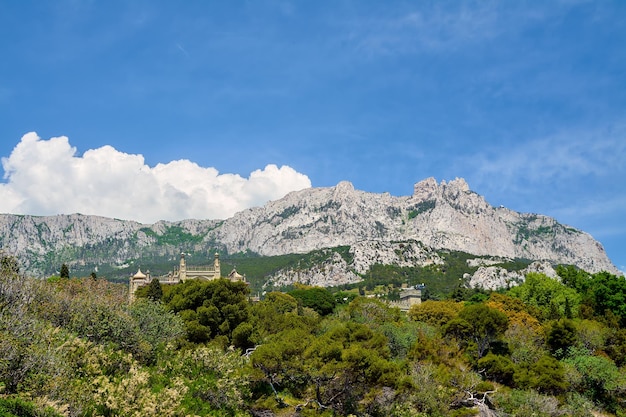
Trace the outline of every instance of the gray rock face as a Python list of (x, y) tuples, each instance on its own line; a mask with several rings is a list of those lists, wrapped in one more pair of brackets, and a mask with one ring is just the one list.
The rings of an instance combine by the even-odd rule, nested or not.
[(393, 242), (379, 241), (361, 241), (350, 246), (349, 252), (351, 259), (350, 264), (338, 254), (330, 250), (324, 251), (329, 254), (324, 261), (310, 268), (281, 270), (271, 276), (265, 285), (269, 287), (273, 285), (279, 287), (297, 282), (317, 286), (333, 286), (358, 282), (362, 280), (360, 274), (365, 274), (373, 264), (397, 265), (401, 267), (418, 266), (422, 267), (435, 264), (443, 264), (444, 262), (435, 251), (416, 241)]
[(515, 286), (524, 282), (526, 274), (532, 272), (537, 273), (541, 273), (553, 279), (557, 279), (557, 273), (549, 262), (545, 262), (535, 261), (526, 268), (520, 271), (509, 271), (504, 268), (495, 266), (480, 266), (474, 274), (470, 276), (463, 277), (468, 279), (468, 285), (473, 288), (480, 288), (488, 290), (495, 290)]
[[(441, 262), (434, 250), (445, 249), (462, 251), (481, 256), (520, 258), (575, 265), (590, 272), (605, 270), (617, 274), (618, 270), (609, 260), (602, 246), (587, 233), (558, 223), (555, 219), (535, 214), (521, 214), (505, 208), (494, 208), (480, 196), (470, 190), (464, 179), (438, 183), (431, 177), (414, 185), (413, 195), (397, 197), (358, 191), (348, 182), (341, 182), (336, 187), (313, 188), (291, 193), (279, 200), (240, 212), (226, 220), (186, 220), (178, 222), (158, 222), (153, 225), (79, 214), (42, 217), (0, 214), (0, 247), (19, 258), (27, 271), (35, 275), (47, 273), (61, 259), (68, 259), (72, 262), (94, 264), (106, 262), (121, 265), (130, 260), (151, 255), (177, 255), (181, 250), (179, 242), (184, 240), (189, 250), (205, 251), (218, 246), (231, 254), (250, 251), (263, 255), (298, 253), (339, 246), (349, 246), (354, 260), (350, 268), (342, 266), (343, 259), (333, 258), (323, 272), (311, 271), (308, 279), (312, 284), (343, 282), (353, 282), (374, 263), (388, 263), (402, 266), (425, 265)], [(277, 282), (287, 282), (296, 272), (283, 271), (272, 278)], [(328, 274), (331, 265), (335, 273)]]
[[(539, 260), (575, 265), (590, 272), (607, 271), (618, 274), (617, 269), (609, 260), (602, 246), (588, 234), (574, 228), (562, 225), (552, 218), (535, 214), (521, 214), (505, 208), (494, 208), (479, 195), (471, 191), (463, 178), (437, 184), (433, 177), (415, 184), (413, 196), (395, 197), (388, 194), (374, 194), (355, 190), (350, 183), (342, 182), (335, 187), (308, 189), (292, 193), (263, 207), (246, 210), (227, 220), (211, 234), (212, 238), (224, 245), (229, 253), (249, 250), (265, 255), (306, 252), (326, 247), (356, 244), (369, 241), (390, 242), (411, 240), (420, 241), (428, 248), (458, 250), (478, 255)], [(381, 252), (371, 251), (372, 257), (381, 256)]]

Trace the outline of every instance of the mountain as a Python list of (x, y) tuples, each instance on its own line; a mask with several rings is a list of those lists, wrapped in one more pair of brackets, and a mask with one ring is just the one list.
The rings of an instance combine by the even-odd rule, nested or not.
[[(75, 268), (123, 268), (130, 265), (173, 262), (181, 251), (191, 253), (198, 259), (210, 260), (212, 251), (218, 251), (228, 257), (252, 254), (267, 256), (303, 253), (319, 250), (327, 256), (305, 270), (294, 268), (279, 271), (271, 278), (275, 282), (287, 283), (300, 280), (323, 285), (358, 281), (371, 265), (383, 263), (404, 266), (441, 265), (440, 250), (460, 251), (480, 257), (542, 261), (552, 264), (571, 264), (590, 272), (605, 270), (617, 274), (618, 270), (609, 260), (601, 244), (583, 231), (558, 223), (555, 219), (537, 214), (519, 213), (503, 207), (492, 207), (483, 197), (472, 191), (463, 179), (437, 183), (432, 177), (415, 184), (413, 195), (398, 197), (355, 190), (350, 182), (341, 182), (336, 187), (312, 188), (290, 193), (282, 199), (240, 212), (225, 220), (185, 220), (174, 222), (161, 221), (151, 225), (129, 221), (77, 214), (52, 216), (0, 215), (0, 246), (5, 252), (17, 256), (28, 273), (41, 276), (53, 273), (64, 261)], [(350, 247), (346, 254), (327, 248)]]

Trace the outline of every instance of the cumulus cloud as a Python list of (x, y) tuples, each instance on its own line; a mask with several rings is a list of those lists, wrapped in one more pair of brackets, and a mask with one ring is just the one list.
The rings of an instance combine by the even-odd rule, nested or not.
[(8, 213), (42, 215), (79, 213), (134, 220), (150, 223), (160, 220), (178, 220), (190, 218), (209, 219), (222, 219), (232, 216), (235, 212), (279, 198), (290, 192), (310, 187), (311, 183), (308, 177), (287, 166), (268, 165), (251, 173), (247, 179), (235, 174), (221, 174), (214, 168), (201, 166), (188, 160), (180, 160), (164, 163), (151, 167), (146, 164), (143, 156), (123, 153), (110, 146), (89, 150), (79, 157), (76, 148), (71, 146), (67, 137), (56, 137), (43, 141), (35, 132), (24, 135), (9, 157), (1, 159), (4, 170), (4, 183), (0, 184), (0, 212)]

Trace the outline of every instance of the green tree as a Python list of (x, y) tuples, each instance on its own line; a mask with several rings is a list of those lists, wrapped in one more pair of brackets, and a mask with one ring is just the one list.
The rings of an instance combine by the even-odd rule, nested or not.
[(534, 389), (544, 394), (558, 394), (563, 392), (569, 387), (565, 375), (565, 370), (559, 361), (553, 357), (548, 355), (543, 355), (538, 361), (527, 366), (519, 367), (516, 371), (514, 376), (515, 384), (519, 387), (525, 389)]
[(578, 311), (581, 300), (580, 294), (575, 290), (544, 274), (536, 273), (528, 273), (523, 284), (513, 288), (508, 291), (508, 295), (521, 299), (524, 303), (537, 308), (540, 310), (544, 319), (557, 319), (563, 317), (567, 313), (576, 316)]
[(148, 358), (150, 362), (155, 359), (156, 352), (164, 348), (167, 343), (173, 342), (185, 336), (185, 328), (182, 319), (177, 315), (167, 310), (161, 302), (153, 301), (149, 299), (139, 299), (130, 305), (129, 312), (135, 323), (141, 336), (151, 347), (152, 357)]
[(594, 313), (599, 316), (605, 315), (608, 310), (618, 317), (622, 326), (626, 326), (626, 279), (614, 275), (607, 272), (601, 272), (593, 275), (591, 287), (593, 302)]
[(591, 274), (588, 273), (574, 266), (568, 265), (569, 266), (562, 265), (558, 265), (556, 268), (557, 275), (561, 278), (561, 282), (565, 285), (576, 290), (580, 293), (586, 292), (592, 283), (591, 280)]
[(68, 265), (65, 263), (63, 263), (60, 270), (60, 277), (63, 278), (69, 279), (70, 275), (70, 273)]
[(478, 361), (478, 368), (483, 369), (485, 376), (489, 379), (506, 385), (511, 386), (513, 382), (513, 377), (515, 373), (515, 365), (508, 357), (489, 353)]
[(551, 324), (548, 328), (546, 334), (546, 342), (552, 354), (560, 358), (564, 357), (569, 347), (574, 345), (576, 341), (576, 328), (572, 320), (562, 319)]
[(248, 322), (242, 322), (233, 330), (232, 335), (232, 342), (235, 347), (244, 350), (250, 348), (254, 346), (253, 335), (254, 330), (252, 324)]
[(159, 301), (162, 299), (163, 295), (163, 291), (160, 283), (158, 279), (152, 279), (148, 287), (147, 293), (146, 297), (151, 300), (154, 301)]
[(462, 339), (466, 337), (475, 343), (476, 348), (477, 358), (482, 358), (488, 351), (492, 343), (500, 337), (507, 328), (508, 322), (507, 316), (498, 310), (481, 303), (482, 304), (473, 304), (465, 307), (458, 313), (458, 318), (451, 321), (444, 327), (444, 332), (455, 334)]
[(451, 301), (439, 301), (427, 300), (425, 302), (411, 306), (407, 314), (410, 319), (427, 323), (434, 326), (443, 326), (458, 315), (458, 314), (463, 307), (462, 303)]
[(167, 365), (168, 368), (174, 368), (176, 377), (183, 380), (186, 388), (182, 403), (185, 412), (172, 413), (167, 415), (221, 416), (242, 416), (250, 414), (241, 411), (249, 400), (251, 380), (250, 369), (246, 363), (246, 359), (238, 352), (224, 351), (214, 346), (202, 346), (195, 349), (188, 349), (184, 351), (174, 359), (173, 363)]
[(397, 364), (389, 360), (390, 352), (387, 339), (381, 333), (374, 331), (367, 325), (352, 322), (342, 323), (334, 322), (324, 334), (319, 336), (309, 344), (303, 355), (306, 377), (313, 383), (316, 402), (333, 410), (340, 415), (357, 414), (364, 414), (361, 407), (368, 407), (367, 393), (384, 386), (393, 387), (402, 379)]
[(234, 328), (249, 319), (250, 306), (248, 300), (249, 290), (247, 285), (243, 282), (234, 282), (224, 279), (208, 281), (190, 280), (173, 286), (163, 297), (163, 301), (170, 310), (181, 315), (186, 324), (189, 340), (195, 342), (205, 342), (212, 338), (224, 335), (230, 342)]
[(256, 349), (251, 356), (251, 362), (253, 367), (261, 371), (261, 375), (258, 381), (266, 383), (270, 388), (277, 403), (282, 404), (282, 399), (279, 395), (279, 391), (287, 390), (292, 394), (297, 396), (301, 394), (306, 387), (308, 381), (305, 374), (302, 356), (304, 352), (314, 339), (313, 335), (302, 329), (295, 328), (282, 331), (274, 335)]
[(288, 294), (300, 301), (303, 307), (311, 308), (321, 315), (331, 314), (335, 307), (336, 303), (334, 296), (326, 288), (316, 287), (311, 288), (300, 288), (289, 292)]
[(619, 406), (620, 399), (623, 399), (626, 394), (626, 374), (617, 367), (614, 362), (605, 357), (591, 355), (587, 350), (583, 349), (570, 348), (568, 355), (564, 362), (573, 366), (579, 372), (581, 377), (577, 385), (578, 390), (584, 393), (592, 400), (601, 403), (611, 411), (616, 412)]

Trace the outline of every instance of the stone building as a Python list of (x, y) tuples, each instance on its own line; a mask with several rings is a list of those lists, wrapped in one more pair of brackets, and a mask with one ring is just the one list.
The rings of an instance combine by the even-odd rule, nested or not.
[(392, 306), (397, 307), (402, 311), (407, 312), (412, 305), (421, 304), (421, 300), (423, 285), (419, 285), (412, 287), (408, 287), (404, 285), (400, 290), (399, 299), (400, 300), (390, 303)]
[[(130, 277), (129, 282), (129, 299), (132, 303), (135, 297), (134, 295), (138, 288), (149, 284), (153, 279), (157, 279), (163, 285), (175, 284), (189, 280), (200, 280), (207, 281), (221, 279), (219, 254), (215, 252), (213, 265), (195, 266), (188, 266), (185, 258), (185, 254), (181, 253), (179, 264), (174, 270), (163, 276), (151, 277), (149, 270), (144, 274), (139, 267), (137, 273)], [(245, 276), (239, 275), (235, 269), (226, 278), (232, 281), (245, 281)]]

